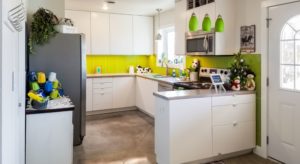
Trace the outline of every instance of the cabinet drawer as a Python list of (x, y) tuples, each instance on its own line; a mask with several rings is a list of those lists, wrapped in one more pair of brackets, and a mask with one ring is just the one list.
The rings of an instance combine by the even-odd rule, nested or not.
[(249, 94), (245, 95), (235, 95), (227, 96), (213, 97), (212, 100), (212, 106), (216, 106), (227, 105), (237, 104), (248, 103), (255, 102), (255, 94)]
[(97, 94), (110, 93), (112, 94), (113, 90), (113, 88), (96, 88), (98, 89), (93, 89), (93, 94)]
[(93, 94), (93, 110), (97, 110), (110, 109), (113, 107), (113, 97), (112, 93), (101, 93), (97, 94)]
[(113, 87), (113, 83), (111, 82), (103, 82), (99, 83), (93, 83), (93, 89), (108, 88), (112, 88)]
[(231, 153), (243, 150), (251, 149), (255, 147), (255, 122), (249, 122), (238, 123), (235, 125), (230, 125), (214, 126), (213, 129), (213, 151), (214, 155), (225, 154)]
[(94, 78), (93, 80), (93, 84), (98, 83), (104, 83), (111, 82), (112, 84), (113, 80), (112, 78)]
[(240, 122), (255, 121), (255, 108), (256, 104), (254, 103), (248, 103), (246, 104), (228, 105), (222, 106), (218, 106), (212, 107), (213, 117), (213, 125), (220, 125), (231, 124), (234, 122)]

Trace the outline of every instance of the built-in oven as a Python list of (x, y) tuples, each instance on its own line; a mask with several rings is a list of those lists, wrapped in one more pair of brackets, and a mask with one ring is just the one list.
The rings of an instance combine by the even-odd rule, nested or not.
[(186, 54), (189, 55), (215, 55), (215, 32), (210, 32), (199, 31), (195, 32), (187, 32), (186, 35)]

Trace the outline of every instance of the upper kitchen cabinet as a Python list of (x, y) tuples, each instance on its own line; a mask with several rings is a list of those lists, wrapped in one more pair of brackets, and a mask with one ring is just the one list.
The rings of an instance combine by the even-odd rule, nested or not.
[(153, 54), (153, 30), (153, 17), (141, 16), (133, 16), (133, 45), (134, 51), (132, 52), (136, 55), (149, 55)]
[(132, 55), (133, 53), (133, 16), (128, 15), (112, 14), (110, 16), (110, 54), (121, 55)]
[(187, 4), (185, 3), (187, 2), (186, 0), (182, 0), (177, 2), (176, 1), (175, 8), (175, 45), (175, 54), (178, 55), (185, 55), (186, 49), (185, 39), (186, 21), (186, 8)]
[(91, 53), (91, 29), (90, 31), (91, 25), (91, 16), (90, 12), (80, 11), (76, 11), (66, 10), (65, 12), (65, 16), (66, 18), (70, 18), (73, 22), (77, 29), (79, 33), (81, 33), (85, 34), (86, 48), (86, 53), (89, 54)]
[(236, 23), (237, 18), (236, 14), (237, 4), (236, 0), (225, 0), (227, 1), (221, 0), (216, 0), (216, 16), (221, 15), (224, 21), (224, 23), (225, 27), (224, 32), (218, 33), (216, 33), (216, 39), (215, 43), (216, 47), (216, 55), (231, 55), (236, 52), (240, 50), (236, 47), (236, 39), (238, 32), (236, 26), (237, 28), (237, 21)]
[(109, 14), (104, 13), (92, 12), (91, 15), (91, 50), (92, 54), (110, 54), (110, 47), (109, 43), (110, 37)]

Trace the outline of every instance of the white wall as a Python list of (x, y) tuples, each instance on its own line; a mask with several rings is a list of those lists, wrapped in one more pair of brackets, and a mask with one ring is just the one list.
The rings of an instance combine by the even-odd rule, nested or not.
[[(162, 11), (162, 13), (160, 15), (160, 28), (167, 28), (165, 27), (175, 26), (175, 11), (174, 9), (170, 9), (172, 10)], [(155, 37), (158, 31), (158, 24), (159, 20), (157, 14), (154, 18), (154, 38), (157, 38)], [(154, 53), (158, 52), (157, 51), (157, 44), (155, 41)]]
[(51, 10), (57, 17), (62, 18), (64, 17), (65, 9), (65, 4), (64, 0), (27, 0), (27, 15), (29, 20), (29, 24), (31, 21), (32, 15), (41, 7)]
[(256, 25), (256, 53), (260, 54), (261, 50), (261, 4), (262, 0), (237, 0), (237, 27), (236, 31), (238, 32), (237, 38), (236, 39), (237, 49), (240, 49), (240, 27), (243, 26), (248, 25), (246, 26), (252, 25)]

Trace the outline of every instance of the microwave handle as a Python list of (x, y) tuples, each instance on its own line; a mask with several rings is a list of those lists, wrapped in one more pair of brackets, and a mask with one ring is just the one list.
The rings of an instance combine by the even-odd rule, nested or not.
[(203, 46), (206, 51), (207, 53), (208, 51), (208, 40), (207, 36), (205, 36), (203, 44)]

